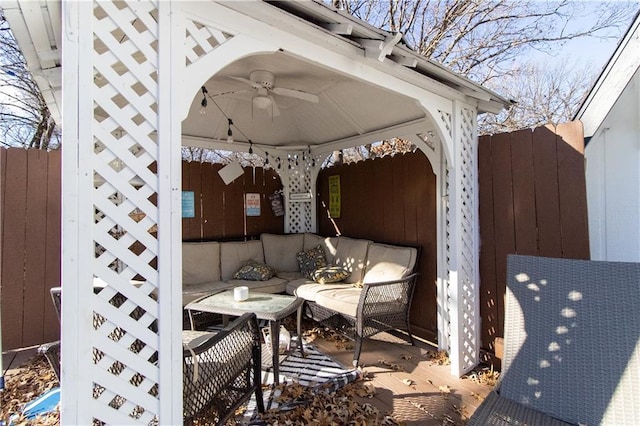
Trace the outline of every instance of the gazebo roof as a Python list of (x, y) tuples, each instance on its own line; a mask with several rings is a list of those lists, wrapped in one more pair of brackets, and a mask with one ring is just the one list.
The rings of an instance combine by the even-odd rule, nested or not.
[[(244, 57), (221, 69), (204, 84), (208, 93), (206, 115), (201, 115), (202, 93), (195, 95), (182, 129), (184, 145), (220, 148), (227, 138), (228, 119), (232, 119), (234, 140), (240, 142), (252, 141), (256, 146), (296, 149), (325, 145), (322, 151), (371, 142), (393, 136), (402, 136), (402, 130), (416, 124), (428, 132), (430, 119), (419, 102), (390, 88), (340, 72), (326, 64), (308, 61), (281, 48), (277, 51)], [(460, 99), (477, 105), (478, 112), (497, 112), (510, 103), (507, 99), (421, 56), (407, 46), (401, 36), (374, 27), (342, 10), (338, 10), (319, 1), (289, 2), (231, 2), (223, 3), (228, 8), (278, 29), (285, 28), (292, 33), (339, 52), (353, 50), (354, 57), (365, 58), (382, 72), (447, 99)], [(60, 123), (61, 87), (61, 1), (51, 0), (35, 3), (16, 0), (4, 0), (2, 4), (18, 42), (56, 120)], [(258, 107), (253, 98), (264, 93), (233, 77), (249, 80), (251, 72), (258, 70), (269, 71), (275, 80), (275, 87), (296, 90), (311, 94), (312, 102), (268, 91), (275, 106)]]

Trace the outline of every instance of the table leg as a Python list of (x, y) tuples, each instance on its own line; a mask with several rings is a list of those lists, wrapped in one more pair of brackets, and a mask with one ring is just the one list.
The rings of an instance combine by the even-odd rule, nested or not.
[(274, 382), (276, 385), (279, 384), (279, 343), (280, 325), (280, 321), (270, 321), (270, 332), (272, 347), (272, 365), (274, 377)]
[(297, 327), (298, 343), (298, 347), (301, 355), (304, 356), (303, 338), (302, 335), (302, 326), (301, 328), (302, 320), (304, 303), (298, 307), (297, 314)]

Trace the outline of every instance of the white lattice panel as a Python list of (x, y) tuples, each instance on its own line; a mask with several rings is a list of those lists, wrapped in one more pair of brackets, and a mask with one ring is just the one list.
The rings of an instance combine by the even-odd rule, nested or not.
[[(158, 414), (158, 340), (157, 330), (158, 304), (154, 295), (158, 284), (158, 272), (155, 266), (158, 252), (157, 228), (158, 208), (154, 201), (158, 190), (157, 176), (150, 168), (157, 159), (157, 147), (154, 136), (157, 130), (157, 12), (155, 2), (135, 2), (130, 8), (128, 3), (99, 2), (94, 4), (93, 24), (94, 50), (92, 61), (95, 75), (93, 91), (94, 111), (94, 146), (92, 162), (94, 173), (94, 190), (92, 196), (95, 220), (93, 230), (95, 257), (92, 267), (94, 276), (109, 284), (92, 297), (91, 304), (94, 315), (93, 330), (91, 334), (93, 395), (91, 411), (95, 421), (111, 423), (118, 422), (149, 424)], [(135, 277), (140, 284), (131, 283)]]
[(186, 29), (187, 37), (185, 43), (185, 49), (186, 65), (188, 66), (197, 62), (201, 58), (232, 37), (231, 35), (219, 30), (203, 24), (194, 20), (186, 20)]
[(286, 164), (288, 175), (288, 186), (287, 211), (288, 233), (310, 232), (312, 229), (313, 217), (312, 212), (313, 204), (312, 199), (301, 201), (292, 200), (291, 194), (312, 193), (312, 172), (316, 165), (316, 160), (307, 152), (288, 153)]
[[(477, 301), (477, 261), (476, 228), (477, 224), (475, 198), (476, 182), (476, 146), (474, 130), (475, 122), (475, 111), (465, 108), (461, 108), (456, 123), (458, 127), (456, 131), (457, 136), (456, 141), (459, 145), (457, 151), (455, 177), (457, 185), (456, 197), (458, 233), (455, 246), (457, 253), (450, 253), (448, 257), (456, 256), (457, 282), (449, 285), (456, 285), (456, 296), (449, 304), (449, 308), (458, 311), (450, 318), (456, 318), (459, 323), (453, 328), (459, 335), (450, 337), (460, 343), (456, 357), (459, 363), (458, 371), (467, 371), (475, 366), (479, 345), (477, 337), (478, 322)], [(449, 230), (453, 224), (448, 220), (447, 225)], [(450, 288), (449, 295), (455, 290)], [(447, 245), (450, 252), (451, 245)], [(452, 303), (454, 299), (458, 304)], [(454, 181), (448, 184), (453, 185)]]

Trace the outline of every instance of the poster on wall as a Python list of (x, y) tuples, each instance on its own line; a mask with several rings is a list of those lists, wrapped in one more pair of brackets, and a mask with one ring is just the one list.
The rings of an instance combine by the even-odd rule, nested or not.
[(333, 176), (329, 176), (328, 180), (329, 188), (329, 213), (331, 218), (340, 218), (341, 208), (340, 178), (339, 174)]
[(195, 206), (194, 191), (182, 191), (182, 218), (195, 218)]
[(272, 211), (275, 217), (284, 216), (285, 213), (282, 193), (279, 191), (269, 195), (269, 198)]
[(260, 193), (247, 193), (245, 196), (246, 216), (250, 216), (254, 217), (256, 216), (260, 216), (261, 212), (260, 211)]

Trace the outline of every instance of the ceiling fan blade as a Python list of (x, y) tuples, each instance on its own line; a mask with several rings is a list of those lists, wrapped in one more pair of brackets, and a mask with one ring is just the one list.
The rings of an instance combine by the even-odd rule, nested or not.
[(233, 76), (229, 76), (229, 78), (242, 82), (251, 86), (256, 89), (259, 89), (263, 87), (262, 85), (258, 83), (242, 77)]
[(248, 90), (239, 90), (224, 92), (220, 93), (216, 93), (210, 96), (213, 97), (217, 97), (227, 95), (237, 94), (244, 93), (252, 93), (255, 91), (251, 89), (246, 89)]
[(316, 95), (297, 90), (279, 87), (275, 87), (270, 91), (278, 95), (290, 97), (295, 98), (314, 103), (318, 103), (320, 98)]

